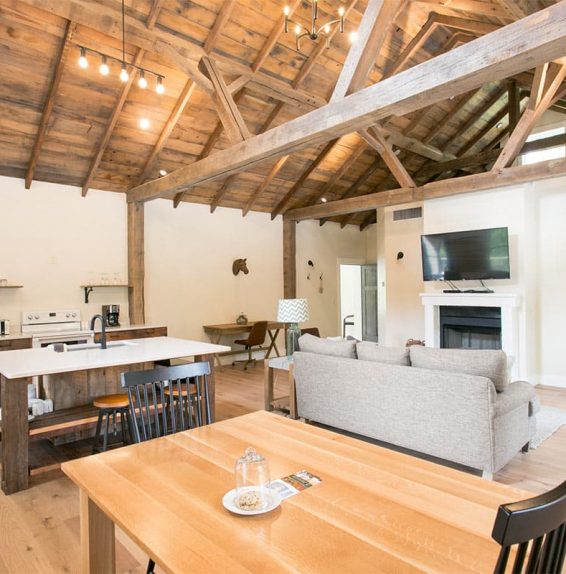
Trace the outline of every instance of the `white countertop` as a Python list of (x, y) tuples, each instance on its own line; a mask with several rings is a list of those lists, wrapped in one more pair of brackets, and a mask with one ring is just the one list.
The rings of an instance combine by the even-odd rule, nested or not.
[(169, 337), (154, 337), (156, 338), (133, 339), (108, 343), (108, 348), (104, 350), (97, 348), (82, 348), (76, 347), (72, 350), (64, 352), (56, 352), (51, 348), (41, 348), (4, 351), (0, 353), (0, 373), (9, 379), (93, 369), (184, 357), (192, 357), (196, 355), (206, 355), (228, 351), (230, 347), (202, 342)]
[[(156, 325), (150, 324), (128, 325), (124, 324), (118, 327), (106, 327), (106, 332), (116, 332), (134, 330), (147, 329), (166, 328), (166, 325), (162, 325), (158, 324)], [(99, 325), (97, 322), (95, 333), (100, 333)]]
[(31, 339), (31, 334), (23, 334), (20, 332), (16, 332), (8, 335), (0, 335), (0, 341), (10, 340), (23, 339)]

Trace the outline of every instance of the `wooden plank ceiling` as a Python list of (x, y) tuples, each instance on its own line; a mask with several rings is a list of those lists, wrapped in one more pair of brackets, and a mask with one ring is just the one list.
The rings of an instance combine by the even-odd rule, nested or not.
[[(284, 3), (279, 0), (126, 0), (126, 59), (165, 77), (166, 94), (138, 87), (137, 80), (124, 84), (118, 79), (119, 67), (114, 61), (107, 77), (98, 74), (99, 59), (90, 54), (88, 70), (78, 67), (79, 45), (121, 58), (120, 28), (112, 25), (120, 15), (121, 3), (116, 0), (59, 0), (0, 0), (0, 48), (3, 80), (0, 84), (0, 174), (26, 179), (28, 188), (36, 180), (80, 186), (85, 196), (89, 188), (123, 192), (158, 177), (160, 169), (171, 172), (249, 137), (291, 120), (330, 100), (349, 51), (348, 32), (359, 27), (369, 0), (346, 0), (346, 34), (335, 34), (330, 48), (303, 38), (300, 52), (296, 51), (293, 33), (283, 34), (282, 17)], [(277, 214), (295, 208), (448, 178), (484, 172), (498, 160), (496, 150), (527, 107), (531, 87), (564, 80), (550, 69), (537, 79), (533, 70), (512, 78), (498, 78), (476, 90), (403, 117), (389, 117), (378, 129), (346, 135), (337, 140), (259, 164), (254, 169), (167, 196), (177, 204), (182, 201), (210, 204), (212, 210), (219, 206)], [(385, 0), (391, 13), (378, 55), (369, 62), (370, 72), (363, 88), (555, 3), (551, 0)], [(365, 228), (374, 221), (374, 212), (361, 212), (329, 219)], [(307, 24), (310, 11), (306, 2), (290, 1), (294, 19)], [(320, 21), (335, 15), (340, 4), (337, 0), (319, 0)], [(566, 111), (564, 100), (547, 97), (554, 110)], [(195, 58), (172, 57), (171, 46)], [(148, 118), (150, 129), (139, 129), (139, 119)], [(523, 142), (519, 136), (513, 147), (520, 148)]]

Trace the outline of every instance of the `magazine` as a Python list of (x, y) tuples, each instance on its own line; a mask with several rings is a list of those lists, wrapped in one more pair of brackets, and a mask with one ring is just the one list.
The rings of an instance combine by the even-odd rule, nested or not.
[(273, 480), (271, 483), (271, 487), (278, 492), (282, 500), (284, 500), (304, 490), (322, 482), (320, 478), (305, 470), (300, 471), (280, 479)]

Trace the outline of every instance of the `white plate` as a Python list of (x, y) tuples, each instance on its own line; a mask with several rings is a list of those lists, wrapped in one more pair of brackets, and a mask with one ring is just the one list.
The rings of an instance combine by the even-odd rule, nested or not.
[[(255, 510), (244, 510), (238, 507), (235, 502), (236, 498), (236, 489), (232, 489), (224, 495), (222, 502), (224, 507), (231, 512), (241, 515), (254, 515), (263, 514), (272, 511), (280, 505), (281, 499), (277, 491), (269, 488), (269, 494), (270, 502), (266, 508)], [(253, 487), (248, 488), (253, 490)]]

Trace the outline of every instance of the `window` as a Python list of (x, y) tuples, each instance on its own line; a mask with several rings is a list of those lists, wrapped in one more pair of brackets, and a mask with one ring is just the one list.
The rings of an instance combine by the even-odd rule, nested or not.
[[(566, 157), (566, 146), (564, 145), (539, 150), (527, 153), (522, 156), (521, 165), (527, 165), (549, 160), (562, 158)], [(561, 127), (543, 131), (535, 134), (531, 134), (527, 139), (527, 142), (530, 142), (551, 137), (557, 135), (564, 134), (566, 130), (565, 127)]]

